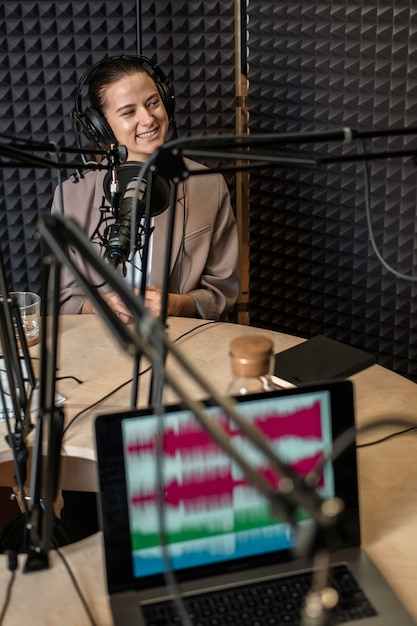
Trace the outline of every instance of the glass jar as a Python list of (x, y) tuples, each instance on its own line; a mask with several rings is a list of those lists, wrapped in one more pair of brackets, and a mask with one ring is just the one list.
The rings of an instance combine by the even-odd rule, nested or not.
[(253, 334), (240, 336), (231, 341), (229, 354), (231, 359), (232, 379), (227, 390), (227, 395), (233, 396), (270, 391), (276, 389), (270, 378), (273, 368), (273, 344), (271, 339), (262, 335)]

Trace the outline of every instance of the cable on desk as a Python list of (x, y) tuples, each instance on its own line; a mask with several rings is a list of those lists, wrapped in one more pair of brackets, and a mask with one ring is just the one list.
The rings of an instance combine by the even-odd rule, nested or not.
[(363, 448), (368, 447), (382, 443), (394, 438), (417, 431), (417, 424), (416, 426), (412, 426), (403, 430), (392, 433), (383, 437), (379, 439), (361, 444), (357, 444), (356, 448)]
[(223, 321), (211, 320), (209, 320), (204, 323), (185, 332), (174, 340), (173, 339), (173, 343), (177, 343), (177, 342), (191, 334), (195, 333), (197, 334), (199, 330), (206, 327), (210, 325), (214, 325), (223, 323)]
[[(69, 423), (65, 426), (62, 433), (62, 437), (67, 433), (69, 429), (76, 420), (82, 415), (113, 395), (113, 394), (118, 392), (121, 389), (133, 381), (130, 379), (121, 384), (117, 387), (97, 400), (97, 401), (83, 409), (73, 417)], [(141, 375), (148, 371), (149, 371), (150, 367), (139, 374)]]
[(357, 448), (366, 447), (377, 444), (400, 435), (412, 432), (417, 429), (417, 421), (406, 418), (402, 418), (393, 418), (383, 419), (385, 418), (376, 419), (364, 425), (357, 429), (354, 427), (350, 429), (338, 437), (333, 447), (332, 461), (333, 460), (342, 453), (348, 445), (354, 443), (356, 435), (362, 434), (375, 428), (398, 426), (403, 426), (404, 429), (388, 435), (377, 440), (356, 445)]
[(14, 582), (16, 577), (17, 561), (16, 554), (12, 555), (9, 555), (9, 568), (11, 571), (11, 575), (7, 586), (5, 598), (1, 611), (0, 616), (0, 626), (3, 624), (5, 616), (11, 600), (11, 595)]
[[(83, 594), (75, 576), (67, 560), (63, 554), (58, 547), (54, 548), (61, 559), (65, 567), (77, 594), (87, 614), (91, 624), (91, 626), (98, 626), (93, 616), (86, 600)], [(1, 626), (1, 621), (0, 625)]]
[(317, 484), (326, 463), (330, 461), (333, 462), (347, 450), (351, 445), (355, 445), (357, 436), (375, 428), (394, 426), (403, 426), (404, 430), (393, 433), (372, 442), (367, 442), (363, 444), (357, 444), (355, 448), (367, 447), (403, 434), (409, 433), (417, 430), (417, 422), (407, 418), (392, 418), (386, 419), (380, 418), (362, 426), (358, 429), (354, 426), (348, 429), (338, 436), (334, 442), (330, 453), (322, 456), (306, 477), (306, 481), (311, 485)]
[(84, 381), (78, 378), (73, 375), (65, 375), (67, 376), (57, 377), (56, 379), (57, 381), (61, 381), (69, 379), (73, 380), (78, 384), (80, 385), (84, 383)]
[[(92, 404), (87, 407), (83, 409), (73, 417), (63, 430), (62, 437), (67, 433), (69, 429), (76, 420), (86, 412), (90, 410), (102, 402), (109, 398), (120, 390), (125, 386), (131, 383), (133, 379), (131, 378), (120, 385), (102, 397)], [(197, 331), (203, 327), (210, 325), (220, 323), (214, 320), (210, 320), (205, 323), (200, 325), (185, 332), (174, 340), (173, 343), (176, 343), (185, 337)], [(139, 377), (151, 370), (151, 365), (144, 370), (140, 372)]]

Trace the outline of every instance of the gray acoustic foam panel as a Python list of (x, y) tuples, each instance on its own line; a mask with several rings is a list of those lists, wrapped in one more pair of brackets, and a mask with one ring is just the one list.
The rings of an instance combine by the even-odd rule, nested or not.
[(142, 45), (144, 50), (157, 50), (159, 64), (170, 69), (170, 76), (175, 89), (177, 111), (176, 116), (179, 129), (179, 135), (224, 132), (233, 132), (235, 123), (234, 94), (234, 1), (222, 2), (218, 0), (187, 0), (189, 1), (142, 3), (142, 22), (143, 26)]
[[(346, 143), (325, 141), (286, 146), (293, 156), (311, 155), (317, 160), (353, 156), (353, 162), (320, 163), (312, 167), (284, 167), (251, 174), (250, 193), (250, 317), (252, 325), (269, 327), (305, 337), (322, 334), (367, 350), (376, 355), (379, 363), (412, 378), (417, 379), (416, 286), (417, 271), (416, 238), (417, 168), (413, 158), (377, 158), (365, 163), (358, 158), (363, 150), (373, 153), (417, 148), (417, 136), (407, 135)], [(345, 1), (286, 2), (249, 0), (248, 31), (249, 103), (251, 132), (318, 132), (349, 127), (356, 131), (417, 128), (417, 10), (410, 1), (349, 2)], [(371, 245), (366, 210), (366, 197), (370, 200), (371, 231), (384, 262), (403, 276), (393, 275), (379, 260)]]
[[(107, 55), (142, 53), (160, 66), (174, 85), (177, 103), (176, 118), (180, 133), (201, 132), (206, 129), (234, 131), (234, 45), (233, 2), (183, 2), (136, 0), (114, 1), (16, 1), (0, 2), (0, 133), (24, 141), (33, 140), (55, 142), (59, 147), (76, 148), (70, 115), (78, 82), (84, 72)], [(4, 166), (7, 159), (3, 159), (0, 174), (0, 251), (4, 259), (9, 289), (40, 291), (42, 253), (39, 241), (35, 238), (37, 222), (43, 211), (49, 211), (53, 193), (58, 181), (58, 170), (52, 169)], [(64, 179), (76, 170), (68, 164), (81, 162), (75, 154), (64, 154), (59, 159), (69, 166), (61, 171)], [(88, 106), (88, 97), (84, 93), (83, 105)], [(141, 15), (136, 14), (140, 4)], [(40, 156), (52, 156), (36, 152)]]
[[(174, 88), (176, 103), (176, 119), (179, 137), (235, 132), (235, 65), (234, 4), (233, 0), (186, 0), (173, 2), (168, 0), (162, 2), (142, 2), (142, 47), (144, 51), (156, 49), (158, 63), (164, 68), (169, 68), (168, 76)], [(235, 200), (235, 179), (233, 174), (225, 174), (234, 204)], [(198, 158), (208, 165), (218, 165), (218, 161)]]
[[(0, 21), (3, 35), (0, 42), (0, 132), (23, 142), (33, 140), (54, 142), (61, 147), (75, 147), (70, 118), (75, 90), (80, 75), (98, 56), (106, 54), (109, 50), (134, 49), (136, 36), (134, 2), (34, 2), (28, 0), (21, 2), (0, 3)], [(0, 244), (6, 268), (9, 289), (40, 291), (42, 258), (41, 245), (35, 236), (37, 222), (43, 211), (49, 211), (53, 193), (58, 181), (58, 169), (2, 167), (0, 173)], [(81, 161), (74, 153), (63, 161), (70, 162)], [(61, 175), (66, 176), (70, 171), (64, 170)], [(52, 156), (36, 152), (38, 156)]]

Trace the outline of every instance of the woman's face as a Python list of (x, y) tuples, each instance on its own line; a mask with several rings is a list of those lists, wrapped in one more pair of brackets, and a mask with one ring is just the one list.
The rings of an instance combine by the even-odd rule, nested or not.
[(128, 153), (128, 160), (146, 162), (149, 156), (164, 143), (168, 130), (169, 122), (166, 110), (161, 99), (154, 80), (145, 72), (139, 72), (124, 77), (118, 81), (110, 84), (105, 88), (104, 99), (104, 114), (119, 144), (126, 146)]

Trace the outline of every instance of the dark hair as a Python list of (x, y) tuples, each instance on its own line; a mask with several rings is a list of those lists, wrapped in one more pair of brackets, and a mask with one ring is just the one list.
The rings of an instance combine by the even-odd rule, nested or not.
[(104, 96), (106, 87), (111, 84), (117, 82), (121, 79), (127, 76), (142, 72), (147, 74), (152, 77), (141, 61), (135, 58), (121, 58), (111, 58), (102, 62), (90, 81), (89, 86), (89, 97), (92, 107), (104, 114), (105, 101)]

